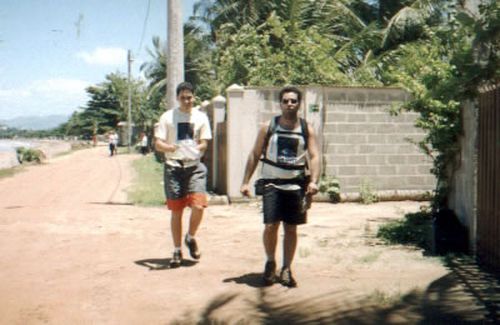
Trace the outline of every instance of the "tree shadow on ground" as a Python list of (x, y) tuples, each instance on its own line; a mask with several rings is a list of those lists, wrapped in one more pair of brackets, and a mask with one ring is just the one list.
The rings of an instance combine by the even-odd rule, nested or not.
[(486, 268), (480, 264), (472, 257), (468, 255), (459, 255), (457, 256), (449, 255), (445, 257), (445, 263), (457, 280), (463, 287), (465, 292), (475, 298), (478, 304), (484, 307), (486, 313), (485, 318), (486, 322), (500, 323), (500, 273), (495, 273), (491, 270)]
[(239, 277), (226, 279), (223, 282), (243, 283), (256, 288), (254, 297), (240, 293), (226, 293), (216, 296), (199, 312), (188, 312), (173, 324), (287, 324), (446, 324), (494, 324), (499, 322), (499, 304), (500, 282), (499, 278), (483, 272), (475, 264), (464, 258), (456, 258), (447, 262), (447, 267), (451, 270), (448, 274), (434, 281), (423, 291), (411, 291), (396, 301), (381, 301), (380, 297), (355, 295), (351, 292), (332, 292), (320, 296), (306, 297), (291, 301), (289, 296), (284, 297), (282, 293), (262, 287), (259, 273), (250, 273)]
[[(454, 278), (453, 281), (459, 285), (457, 291), (473, 298), (476, 304), (484, 309), (484, 322), (500, 323), (500, 274), (484, 267), (472, 256), (467, 254), (467, 238), (458, 236), (463, 229), (459, 229), (458, 220), (451, 210), (443, 210), (442, 218), (446, 221), (457, 224), (454, 229), (444, 229), (446, 224), (440, 225), (433, 221), (433, 217), (430, 211), (423, 210), (416, 213), (406, 214), (404, 219), (382, 225), (376, 236), (390, 243), (414, 246), (421, 248), (424, 255), (431, 256), (441, 255), (444, 261), (444, 265), (450, 270), (449, 276)], [(427, 290), (433, 290), (432, 284)]]
[[(170, 262), (171, 258), (166, 258), (162, 259), (156, 258), (151, 258), (153, 259), (148, 259), (138, 260), (134, 262), (136, 264), (147, 268), (151, 271), (154, 271), (171, 269), (170, 264)], [(181, 267), (191, 267), (197, 264), (197, 262), (189, 260), (183, 259), (181, 265)]]

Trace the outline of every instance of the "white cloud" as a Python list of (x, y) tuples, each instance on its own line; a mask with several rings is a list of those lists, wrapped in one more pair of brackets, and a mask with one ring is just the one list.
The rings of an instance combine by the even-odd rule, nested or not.
[(74, 79), (66, 79), (58, 78), (60, 79), (37, 80), (33, 82), (29, 88), (32, 92), (42, 94), (46, 94), (50, 96), (53, 94), (57, 94), (57, 96), (64, 96), (78, 94), (82, 93), (90, 84), (86, 81)]
[(48, 79), (46, 80), (37, 80), (21, 88), (0, 89), (0, 119), (8, 119), (20, 116), (25, 116), (34, 115), (41, 116), (55, 114), (69, 115), (79, 107), (85, 105), (88, 100), (87, 94), (85, 90), (91, 83), (82, 80), (72, 79)]
[(84, 60), (87, 64), (94, 65), (108, 65), (113, 66), (122, 65), (126, 64), (127, 56), (127, 50), (120, 48), (97, 48), (90, 52), (85, 51), (77, 53), (77, 57)]

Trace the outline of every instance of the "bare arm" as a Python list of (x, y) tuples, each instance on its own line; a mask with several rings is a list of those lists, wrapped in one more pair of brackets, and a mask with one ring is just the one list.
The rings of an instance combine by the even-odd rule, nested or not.
[(175, 151), (177, 148), (177, 146), (173, 144), (168, 144), (165, 140), (158, 138), (156, 138), (155, 145), (155, 149), (160, 152), (175, 152)]
[(201, 139), (198, 144), (196, 148), (201, 152), (205, 152), (208, 146), (208, 140), (205, 139)]
[(309, 135), (308, 142), (308, 146), (307, 151), (308, 149), (310, 168), (310, 172), (311, 180), (307, 187), (307, 193), (314, 196), (318, 191), (318, 185), (320, 174), (320, 157), (318, 145), (317, 137), (313, 128), (308, 123), (308, 129)]
[(256, 141), (252, 150), (248, 156), (243, 179), (240, 191), (244, 196), (249, 196), (250, 194), (249, 182), (258, 164), (260, 156), (261, 156), (268, 128), (268, 123), (261, 125), (258, 134)]

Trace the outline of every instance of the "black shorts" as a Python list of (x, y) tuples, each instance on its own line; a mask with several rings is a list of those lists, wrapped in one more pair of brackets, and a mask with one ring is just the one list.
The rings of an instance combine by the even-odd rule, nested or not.
[(264, 224), (273, 224), (282, 221), (288, 224), (297, 225), (307, 223), (307, 211), (309, 204), (308, 197), (306, 196), (303, 188), (295, 190), (286, 190), (278, 188), (272, 185), (269, 185), (265, 187), (263, 195), (263, 208)]
[(177, 167), (164, 164), (164, 191), (167, 199), (174, 200), (183, 198), (192, 193), (206, 193), (207, 168), (203, 163), (199, 162), (198, 163), (188, 167)]

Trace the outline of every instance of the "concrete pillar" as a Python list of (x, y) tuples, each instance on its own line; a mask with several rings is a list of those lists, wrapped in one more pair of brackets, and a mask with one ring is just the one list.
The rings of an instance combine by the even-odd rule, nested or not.
[(210, 101), (206, 100), (204, 100), (201, 104), (200, 110), (206, 113), (208, 112), (209, 104), (210, 106)]
[[(213, 138), (215, 139), (217, 135), (218, 129), (218, 123), (224, 122), (225, 118), (226, 110), (226, 100), (223, 96), (219, 95), (212, 99), (213, 109), (213, 115), (212, 126)], [(212, 188), (217, 188), (218, 175), (219, 171), (219, 165), (218, 160), (219, 158), (218, 141), (212, 141), (213, 150), (212, 165)], [(206, 101), (202, 103), (204, 103), (208, 106), (211, 102)]]
[(249, 151), (247, 147), (244, 143), (249, 136), (247, 132), (249, 123), (257, 123), (247, 114), (248, 108), (245, 104), (244, 100), (245, 89), (239, 85), (233, 84), (227, 90), (227, 166), (226, 188), (229, 197), (237, 197), (241, 196), (239, 190), (243, 176), (244, 168)]

